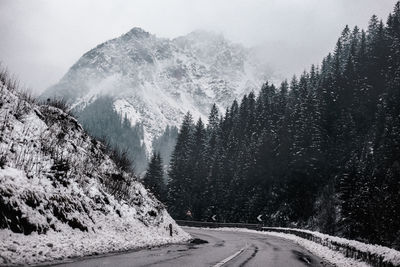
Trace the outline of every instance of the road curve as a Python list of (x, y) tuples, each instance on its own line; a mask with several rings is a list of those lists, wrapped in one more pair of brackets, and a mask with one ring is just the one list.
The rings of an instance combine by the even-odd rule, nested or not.
[(269, 267), (326, 266), (331, 266), (319, 258), (313, 255), (301, 247), (287, 240), (276, 237), (269, 236), (251, 233), (209, 230), (203, 229), (183, 228), (194, 237), (208, 241), (208, 243), (202, 244), (184, 244), (167, 246), (148, 249), (123, 254), (101, 257), (91, 257), (68, 263), (59, 264), (56, 266), (75, 267), (83, 267), (106, 266), (120, 267), (129, 266), (169, 266), (173, 267), (180, 266), (252, 266)]

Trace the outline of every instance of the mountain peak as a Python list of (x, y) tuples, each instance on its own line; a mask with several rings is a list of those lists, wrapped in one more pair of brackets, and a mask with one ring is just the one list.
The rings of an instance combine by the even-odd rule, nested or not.
[(174, 39), (160, 38), (139, 28), (135, 27), (125, 34), (96, 47), (82, 57), (60, 82), (45, 92), (46, 97), (58, 96), (63, 97), (79, 112), (84, 112), (100, 96), (108, 96), (112, 98), (112, 108), (130, 121), (131, 125), (143, 125), (143, 139), (140, 144), (144, 144), (150, 154), (153, 138), (160, 136), (167, 126), (178, 126), (186, 112), (190, 111), (195, 118), (207, 119), (209, 110), (214, 102), (222, 111), (231, 104), (234, 99), (239, 99), (245, 94), (258, 89), (265, 80), (267, 74), (255, 58), (251, 58), (247, 48), (238, 45), (234, 45), (221, 34), (202, 30), (197, 30), (185, 36), (178, 37)]
[(148, 32), (139, 27), (135, 27), (133, 28), (125, 34), (123, 36), (129, 37), (133, 37), (141, 39), (142, 38), (148, 38), (151, 34)]

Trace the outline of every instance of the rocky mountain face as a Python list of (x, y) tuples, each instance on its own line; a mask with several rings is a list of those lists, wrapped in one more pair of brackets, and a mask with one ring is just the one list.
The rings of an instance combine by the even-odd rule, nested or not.
[(139, 28), (134, 28), (128, 33), (99, 45), (85, 54), (77, 61), (57, 84), (51, 87), (44, 93), (42, 97), (64, 97), (77, 112), (82, 111), (89, 106), (101, 96), (111, 97), (114, 110), (118, 112), (124, 119), (125, 115), (133, 126), (139, 124), (143, 126), (143, 142), (146, 146), (147, 152), (151, 150), (151, 142), (154, 137), (160, 136), (167, 125), (176, 126), (180, 124), (184, 114), (189, 111), (196, 118), (200, 117), (206, 118), (213, 102), (223, 111), (234, 100), (251, 91), (257, 91), (266, 79), (268, 73), (263, 65), (257, 61), (251, 50), (230, 42), (220, 35), (203, 31), (196, 31), (184, 36), (173, 39), (159, 38)]

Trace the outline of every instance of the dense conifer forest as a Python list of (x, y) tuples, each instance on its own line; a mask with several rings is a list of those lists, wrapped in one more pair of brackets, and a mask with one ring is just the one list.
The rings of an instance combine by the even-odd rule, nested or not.
[[(170, 163), (167, 202), (170, 213), (176, 219), (210, 220), (214, 213), (220, 222), (257, 222), (256, 217), (261, 214), (264, 225), (308, 228), (326, 233), (393, 247), (400, 249), (400, 1), (385, 23), (374, 16), (370, 20), (367, 31), (345, 27), (333, 51), (324, 58), (320, 66), (311, 66), (310, 70), (278, 86), (266, 82), (258, 95), (251, 93), (236, 101), (222, 115), (213, 105), (207, 125), (199, 119), (196, 123), (189, 112), (185, 117), (178, 134), (177, 141)], [(190, 209), (192, 217), (188, 218), (186, 213)]]
[(141, 142), (143, 138), (143, 126), (139, 124), (132, 126), (127, 117), (121, 117), (121, 115), (113, 109), (113, 100), (109, 97), (104, 96), (95, 100), (92, 104), (83, 110), (76, 113), (78, 119), (88, 133), (104, 142), (114, 149), (118, 153), (127, 157), (133, 162), (131, 167), (135, 172), (140, 174), (146, 167), (147, 163), (146, 148)]

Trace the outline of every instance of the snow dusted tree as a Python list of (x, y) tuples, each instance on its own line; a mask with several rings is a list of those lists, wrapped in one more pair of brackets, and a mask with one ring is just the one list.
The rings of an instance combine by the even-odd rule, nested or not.
[(191, 189), (191, 201), (192, 205), (191, 210), (193, 218), (197, 220), (201, 220), (206, 206), (206, 193), (207, 175), (208, 169), (206, 163), (206, 130), (203, 123), (201, 119), (199, 119), (196, 124), (193, 134), (193, 141), (191, 149), (191, 154), (189, 160), (190, 167), (193, 172), (192, 176)]
[(153, 148), (153, 150), (160, 154), (164, 164), (168, 165), (175, 146), (178, 134), (178, 128), (174, 126), (170, 127), (171, 126), (167, 126), (161, 136), (153, 140), (152, 144)]
[(191, 198), (191, 189), (192, 175), (193, 171), (190, 165), (191, 148), (193, 147), (193, 133), (194, 127), (192, 115), (188, 112), (185, 116), (178, 135), (176, 146), (171, 158), (170, 167), (168, 174), (169, 175), (168, 190), (168, 202), (171, 214), (177, 219), (185, 218), (187, 210), (188, 210), (192, 207)]
[(400, 129), (400, 1), (388, 19), (386, 27), (375, 15), (371, 19), (367, 32), (346, 26), (338, 40), (334, 52), (325, 57), (320, 68), (313, 66), (298, 79), (294, 77), (290, 83), (284, 82), (279, 89), (268, 83), (263, 85), (258, 96), (253, 93), (243, 96), (239, 104), (236, 100), (221, 118), (215, 105), (211, 109), (208, 126), (204, 130), (201, 120), (195, 126), (186, 119), (182, 125), (171, 163), (170, 211), (180, 211), (180, 218), (184, 217), (183, 212), (189, 207), (195, 209), (196, 219), (207, 220), (215, 213), (220, 221), (243, 222), (256, 222), (257, 214), (263, 214), (267, 225), (307, 227), (328, 233), (400, 248), (400, 242), (400, 209)]
[(147, 170), (145, 175), (143, 179), (143, 182), (146, 188), (150, 190), (160, 201), (165, 202), (166, 200), (166, 190), (163, 177), (164, 176), (163, 171), (163, 166), (160, 154), (158, 153), (153, 153)]

